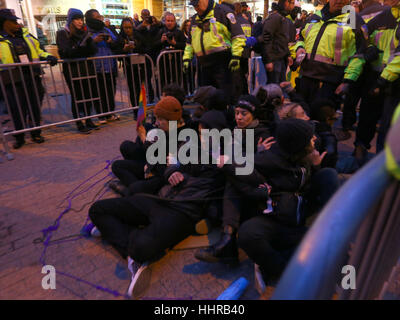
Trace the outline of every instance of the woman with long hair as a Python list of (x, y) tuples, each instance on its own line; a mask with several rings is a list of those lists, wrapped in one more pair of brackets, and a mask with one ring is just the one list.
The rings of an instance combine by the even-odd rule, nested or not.
[[(139, 102), (140, 91), (141, 83), (141, 78), (144, 82), (144, 65), (140, 68), (138, 64), (132, 64), (132, 61), (130, 57), (125, 57), (127, 58), (123, 58), (124, 71), (127, 81), (130, 94), (130, 100), (132, 107), (138, 106)], [(140, 42), (136, 34), (134, 24), (131, 18), (124, 18), (121, 23), (119, 39), (120, 47), (123, 54), (127, 54), (142, 53), (142, 47)], [(136, 116), (138, 110), (135, 110), (134, 115)]]
[(181, 31), (183, 32), (187, 40), (188, 36), (189, 38), (190, 33), (191, 23), (189, 19), (188, 19), (184, 21), (181, 27)]
[[(99, 96), (95, 79), (88, 79), (72, 80), (72, 78), (82, 78), (97, 75), (92, 63), (85, 61), (75, 62), (74, 61), (63, 63), (63, 73), (71, 94), (71, 108), (74, 119), (91, 115), (93, 103), (94, 109), (98, 108), (98, 102), (94, 101), (77, 103), (76, 101), (83, 100), (92, 100)], [(83, 13), (78, 9), (71, 8), (68, 12), (67, 22), (65, 27), (57, 32), (56, 42), (58, 47), (59, 56), (63, 59), (87, 58), (96, 55), (97, 49), (94, 40), (89, 36), (83, 21)], [(78, 131), (82, 133), (90, 133), (90, 129), (98, 129), (91, 119), (87, 119), (85, 124), (81, 121), (76, 122)]]

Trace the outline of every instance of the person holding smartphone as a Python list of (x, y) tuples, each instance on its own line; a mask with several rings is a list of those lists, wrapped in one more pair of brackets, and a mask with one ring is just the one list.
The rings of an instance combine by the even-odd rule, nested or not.
[[(107, 113), (115, 110), (115, 96), (116, 88), (117, 66), (117, 59), (99, 59), (95, 61), (97, 78), (100, 94), (100, 108), (98, 108), (97, 113)], [(95, 56), (102, 57), (110, 56), (118, 53), (119, 49), (119, 43), (117, 37), (107, 28), (102, 20), (101, 16), (97, 10), (92, 9), (85, 12), (85, 18), (89, 33), (95, 43), (98, 50)], [(108, 121), (116, 120), (120, 119), (118, 115), (109, 115), (105, 117), (99, 117), (99, 123), (104, 124)]]
[[(124, 18), (122, 21), (120, 30), (121, 30), (119, 37), (119, 43), (121, 54), (126, 54), (143, 53), (143, 47), (137, 36), (137, 32), (135, 29), (133, 21), (129, 18)], [(145, 81), (145, 77), (144, 70), (140, 71), (139, 66), (131, 63), (130, 57), (125, 57), (127, 58), (123, 58), (124, 68), (124, 73), (126, 77), (130, 94), (130, 100), (132, 107), (138, 106), (139, 102), (140, 90), (141, 81)], [(134, 110), (134, 118), (136, 118), (137, 110)]]

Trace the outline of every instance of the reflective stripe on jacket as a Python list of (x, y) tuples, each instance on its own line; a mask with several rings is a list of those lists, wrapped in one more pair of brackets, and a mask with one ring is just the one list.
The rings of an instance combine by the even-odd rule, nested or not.
[[(363, 69), (365, 62), (362, 54), (368, 44), (363, 34), (361, 28), (364, 23), (360, 16), (356, 15), (356, 28), (354, 31), (351, 25), (346, 23), (349, 19), (349, 13), (345, 13), (326, 20), (316, 15), (313, 16), (302, 30), (300, 34), (300, 40), (296, 45), (296, 51), (300, 46), (306, 49), (307, 57), (302, 66), (302, 75), (333, 83), (339, 83), (344, 79), (346, 80), (357, 81)], [(323, 27), (325, 29), (317, 45), (316, 42), (318, 36)], [(329, 10), (329, 7), (325, 7), (321, 12), (324, 17), (325, 10)]]
[(389, 9), (385, 10), (373, 19), (366, 25), (366, 29), (369, 35), (370, 45), (376, 46), (381, 52), (378, 59), (371, 63), (372, 66), (375, 71), (382, 72), (385, 67), (395, 58), (396, 49), (399, 45), (399, 40), (400, 34), (398, 10), (393, 9)]
[[(47, 58), (50, 54), (41, 49), (39, 41), (32, 35), (31, 35), (27, 29), (23, 28), (23, 37), (26, 42), (28, 46), (30, 51), (30, 55), (29, 55), (33, 62), (38, 61), (42, 58)], [(16, 63), (15, 56), (15, 52), (12, 43), (4, 38), (4, 37), (0, 35), (0, 60), (2, 64), (9, 64)]]
[(193, 55), (200, 57), (219, 52), (227, 51), (231, 51), (232, 56), (241, 57), (245, 46), (246, 40), (241, 27), (236, 18), (233, 12), (228, 11), (227, 8), (215, 3), (214, 4), (213, 8), (202, 20), (197, 14), (191, 18), (191, 31), (185, 49), (183, 60), (189, 60), (193, 58)]
[(400, 180), (400, 145), (398, 141), (398, 138), (400, 134), (400, 103), (395, 111), (392, 122), (392, 126), (388, 134), (385, 145), (386, 161), (386, 166), (388, 170), (396, 179)]

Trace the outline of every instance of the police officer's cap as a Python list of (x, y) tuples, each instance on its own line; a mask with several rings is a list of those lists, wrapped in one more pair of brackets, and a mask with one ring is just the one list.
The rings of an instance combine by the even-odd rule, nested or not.
[(0, 18), (2, 18), (4, 20), (12, 20), (17, 21), (15, 20), (21, 19), (19, 17), (15, 16), (14, 10), (8, 9), (0, 9)]
[(194, 7), (197, 6), (200, 0), (191, 0), (190, 3), (190, 5)]

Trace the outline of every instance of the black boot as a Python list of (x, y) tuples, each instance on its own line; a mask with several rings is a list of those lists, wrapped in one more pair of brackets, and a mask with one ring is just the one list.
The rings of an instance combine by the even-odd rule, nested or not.
[(13, 148), (15, 149), (19, 149), (20, 148), (25, 144), (25, 140), (23, 134), (21, 138), (21, 136), (17, 136), (16, 138), (16, 142), (13, 144)]
[(109, 188), (115, 192), (123, 197), (127, 197), (129, 194), (129, 189), (123, 185), (120, 181), (111, 181), (109, 184)]
[(220, 262), (225, 263), (231, 265), (236, 265), (239, 263), (238, 254), (238, 249), (236, 235), (236, 230), (229, 226), (225, 226), (224, 231), (219, 241), (215, 244), (205, 249), (200, 249), (195, 252), (195, 257), (199, 260), (207, 262)]
[(86, 122), (86, 127), (90, 129), (99, 130), (99, 128), (100, 130), (99, 125), (97, 125), (94, 123), (93, 122), (91, 119), (87, 119)]
[(82, 122), (83, 121), (77, 121), (76, 123), (78, 131), (82, 133), (89, 134), (91, 132), (90, 128), (86, 127)]

